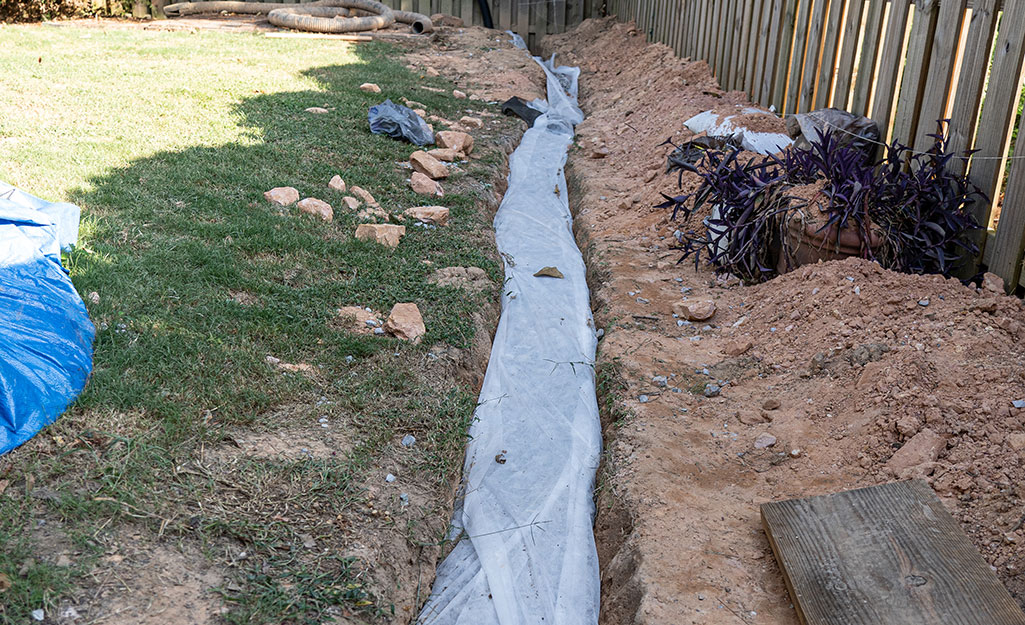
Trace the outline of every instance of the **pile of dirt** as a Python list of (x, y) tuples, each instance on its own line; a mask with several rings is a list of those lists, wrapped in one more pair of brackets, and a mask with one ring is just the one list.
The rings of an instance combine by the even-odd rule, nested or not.
[[(678, 144), (695, 136), (682, 123), (706, 109), (729, 115), (748, 103), (744, 94), (719, 90), (705, 63), (677, 59), (666, 45), (648, 44), (633, 25), (591, 19), (574, 31), (544, 40), (546, 54), (556, 52), (561, 63), (581, 65), (581, 100), (587, 119), (578, 128), (581, 148), (572, 153), (567, 168), (580, 237), (591, 246), (597, 323), (605, 331), (597, 369), (621, 384), (605, 383), (607, 456), (597, 522), (603, 573), (603, 623), (659, 622), (721, 624), (744, 622), (798, 623), (760, 522), (759, 503), (828, 493), (911, 477), (925, 477), (1015, 598), (1025, 606), (1023, 514), (1025, 510), (1025, 432), (1019, 400), (1025, 400), (1025, 308), (1019, 300), (938, 277), (897, 274), (866, 260), (852, 259), (804, 267), (759, 286), (746, 287), (691, 262), (677, 264), (674, 230), (700, 227), (700, 214), (685, 225), (655, 206), (665, 194), (678, 195), (677, 174), (661, 176), (671, 146), (659, 146), (669, 135)], [(708, 321), (686, 321), (679, 304), (712, 301), (717, 311)], [(683, 193), (697, 187), (697, 175), (684, 174)], [(761, 114), (753, 114), (760, 129), (779, 130)]]

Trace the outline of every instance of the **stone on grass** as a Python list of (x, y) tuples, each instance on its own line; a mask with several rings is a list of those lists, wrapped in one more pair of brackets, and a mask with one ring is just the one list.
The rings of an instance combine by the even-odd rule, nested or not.
[(414, 192), (421, 195), (426, 195), (438, 197), (444, 197), (444, 192), (440, 184), (421, 172), (414, 172), (411, 177), (410, 183)]
[(465, 154), (452, 148), (435, 148), (427, 152), (427, 154), (441, 161), (450, 162), (465, 160)]
[(459, 121), (462, 125), (471, 128), (481, 128), (483, 125), (483, 121), (479, 118), (468, 116), (462, 116)]
[(432, 67), (427, 67), (424, 73), (428, 76), (435, 77), (440, 76), (440, 72), (436, 69)]
[(406, 98), (403, 98), (403, 104), (408, 107), (412, 109), (421, 109), (426, 108), (426, 105), (417, 101), (410, 100)]
[(353, 210), (357, 209), (360, 205), (360, 201), (354, 197), (350, 196), (346, 196), (341, 199), (348, 209)]
[(444, 226), (448, 225), (449, 217), (449, 208), (438, 206), (422, 206), (420, 207), (415, 207), (405, 210), (403, 214), (418, 221), (439, 226)]
[(319, 217), (325, 221), (331, 221), (333, 218), (333, 209), (329, 204), (321, 200), (314, 198), (305, 198), (297, 204), (301, 212), (313, 215)]
[(437, 145), (442, 148), (450, 148), (468, 155), (472, 152), (474, 145), (473, 137), (467, 133), (456, 131), (447, 130), (436, 133), (435, 138)]
[(418, 150), (411, 155), (409, 160), (414, 170), (423, 174), (435, 180), (448, 177), (449, 173), (445, 165), (422, 150)]
[(360, 85), (359, 89), (364, 92), (369, 93), (381, 93), (381, 89), (377, 84), (367, 82)]
[(452, 94), (455, 99), (466, 99), (467, 95), (463, 92), (459, 90), (453, 90)]
[(313, 114), (325, 114), (329, 112), (328, 109), (321, 107), (310, 107), (305, 109), (305, 113), (306, 112)]
[(390, 248), (397, 247), (406, 230), (406, 227), (392, 224), (360, 224), (355, 233), (355, 237), (360, 240), (375, 242)]
[(292, 187), (277, 187), (263, 193), (264, 197), (269, 202), (282, 206), (289, 206), (295, 203), (299, 200), (299, 194), (298, 190)]
[(426, 330), (422, 316), (415, 303), (399, 303), (394, 305), (384, 325), (385, 331), (397, 338), (415, 343), (419, 343)]
[(716, 307), (713, 301), (696, 301), (694, 302), (680, 302), (673, 304), (673, 313), (682, 318), (692, 321), (703, 321), (711, 318), (716, 313)]
[(351, 187), (350, 192), (359, 197), (362, 201), (371, 206), (379, 206), (379, 204), (374, 197), (374, 196), (364, 189), (355, 185)]
[(338, 175), (334, 175), (328, 183), (328, 187), (333, 190), (340, 192), (346, 192), (346, 185), (342, 178)]
[(379, 313), (360, 306), (345, 306), (337, 310), (337, 316), (341, 322), (342, 327), (352, 332), (365, 335), (369, 334), (373, 334), (374, 329), (382, 325)]

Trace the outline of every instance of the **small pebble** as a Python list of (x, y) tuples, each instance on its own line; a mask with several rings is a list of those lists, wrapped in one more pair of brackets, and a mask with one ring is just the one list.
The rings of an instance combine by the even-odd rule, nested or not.
[(379, 323), (375, 320), (371, 319), (367, 319), (365, 322), (366, 325), (370, 327), (376, 327)]
[(401, 493), (399, 496), (400, 502), (403, 507), (409, 505), (409, 495), (406, 493)]
[(927, 299), (923, 299), (918, 301), (918, 305), (924, 307), (930, 306), (929, 305), (931, 300)]
[(605, 332), (604, 329), (598, 329), (596, 332), (596, 337), (599, 339), (603, 337)]
[(774, 446), (777, 441), (776, 437), (770, 434), (763, 433), (756, 438), (754, 442), (754, 447), (757, 449), (763, 449)]
[(705, 386), (703, 393), (705, 397), (715, 397), (720, 394), (721, 388), (718, 384), (710, 383)]
[(641, 403), (646, 403), (649, 401), (649, 397), (646, 395), (640, 395), (637, 400)]
[(350, 355), (345, 356), (345, 360), (346, 364), (350, 364), (354, 361), (354, 357)]
[(1013, 400), (1011, 405), (1015, 408), (1022, 409), (1020, 408), (1025, 408), (1025, 400)]
[(393, 474), (388, 473), (385, 478), (385, 481), (389, 483), (393, 482), (397, 479), (396, 478)]
[(652, 378), (652, 382), (657, 386), (663, 388), (667, 386), (668, 379), (667, 376), (658, 375)]
[(647, 299), (642, 297), (637, 297), (636, 299), (637, 303), (646, 305), (650, 304), (650, 300)]
[(374, 329), (374, 334), (377, 335), (383, 335), (385, 332), (384, 328), (376, 327)]
[(681, 327), (685, 325), (685, 321), (683, 320), (677, 320), (676, 324), (677, 322), (678, 327)]
[(411, 447), (416, 443), (416, 439), (412, 434), (407, 434), (402, 438), (401, 445), (405, 447)]

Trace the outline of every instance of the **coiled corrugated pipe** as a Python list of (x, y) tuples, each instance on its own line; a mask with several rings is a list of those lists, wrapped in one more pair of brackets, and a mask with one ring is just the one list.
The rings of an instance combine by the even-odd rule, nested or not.
[[(175, 3), (164, 8), (165, 15), (173, 16), (226, 12), (250, 14), (267, 13), (269, 21), (276, 26), (305, 31), (327, 33), (349, 33), (385, 28), (396, 22), (410, 24), (414, 33), (430, 33), (433, 29), (433, 24), (427, 16), (417, 13), (393, 10), (376, 0), (319, 0), (315, 2), (299, 4), (279, 4), (230, 0), (214, 0), (210, 1)], [(354, 9), (371, 15), (357, 17), (348, 17), (351, 13), (348, 9)]]
[(248, 2), (236, 0), (213, 0), (198, 2), (182, 2), (165, 6), (163, 10), (165, 15), (169, 17), (174, 17), (208, 13), (216, 13), (225, 12), (239, 14), (265, 14), (280, 8), (301, 6), (297, 4), (280, 4), (264, 2)]

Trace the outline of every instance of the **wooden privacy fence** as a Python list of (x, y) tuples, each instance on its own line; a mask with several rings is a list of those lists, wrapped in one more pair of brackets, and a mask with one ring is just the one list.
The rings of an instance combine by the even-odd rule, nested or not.
[(871, 117), (878, 123), (885, 139), (896, 139), (921, 151), (930, 148), (938, 119), (949, 119), (949, 150), (959, 154), (970, 148), (978, 150), (969, 162), (958, 159), (954, 166), (967, 173), (992, 201), (976, 203), (978, 222), (991, 225), (983, 261), (1009, 285), (1025, 285), (1021, 262), (1025, 239), (1025, 147), (1008, 161), (1012, 132), (1016, 125), (1025, 50), (1025, 0), (766, 0), (608, 0), (607, 11), (623, 21), (632, 20), (653, 40), (667, 44), (681, 56), (705, 60), (724, 89), (747, 91), (753, 100), (784, 114), (831, 106)]

